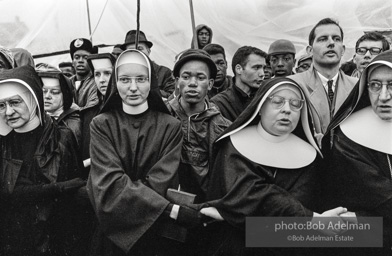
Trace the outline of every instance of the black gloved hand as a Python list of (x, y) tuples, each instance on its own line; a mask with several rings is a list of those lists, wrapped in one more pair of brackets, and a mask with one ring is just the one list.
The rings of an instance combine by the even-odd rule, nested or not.
[(77, 189), (86, 185), (86, 181), (80, 178), (74, 178), (74, 179), (66, 181), (55, 183), (58, 188), (60, 192), (72, 192), (77, 191)]
[(176, 221), (178, 224), (187, 228), (193, 228), (198, 226), (202, 224), (205, 219), (205, 216), (199, 212), (200, 211), (194, 209), (187, 206), (183, 206), (181, 205), (179, 209), (178, 215)]

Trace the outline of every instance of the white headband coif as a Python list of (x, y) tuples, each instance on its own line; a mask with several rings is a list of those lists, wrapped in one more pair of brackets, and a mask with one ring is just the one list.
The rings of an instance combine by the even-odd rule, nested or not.
[(60, 82), (57, 78), (41, 77), (42, 82), (44, 86), (52, 87), (59, 86), (60, 86)]
[(118, 57), (115, 67), (116, 73), (116, 79), (117, 77), (117, 70), (121, 65), (128, 64), (137, 64), (146, 67), (148, 70), (148, 77), (151, 82), (151, 67), (147, 57), (141, 51), (134, 49), (129, 49), (125, 51)]
[(112, 63), (109, 58), (100, 58), (98, 59), (91, 59), (92, 64), (95, 70), (101, 69), (105, 69), (112, 68)]

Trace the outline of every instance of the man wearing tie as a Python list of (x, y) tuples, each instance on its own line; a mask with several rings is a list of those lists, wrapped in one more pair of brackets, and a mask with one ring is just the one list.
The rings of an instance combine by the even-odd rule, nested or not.
[(311, 108), (314, 113), (314, 117), (315, 135), (320, 143), (323, 135), (326, 131), (331, 119), (340, 107), (351, 91), (358, 79), (345, 75), (340, 69), (340, 62), (345, 50), (343, 43), (343, 31), (337, 22), (329, 18), (325, 18), (317, 23), (310, 32), (309, 37), (309, 44), (307, 48), (307, 52), (313, 55), (312, 67), (305, 72), (293, 75), (288, 77), (299, 83), (309, 93), (311, 101)]

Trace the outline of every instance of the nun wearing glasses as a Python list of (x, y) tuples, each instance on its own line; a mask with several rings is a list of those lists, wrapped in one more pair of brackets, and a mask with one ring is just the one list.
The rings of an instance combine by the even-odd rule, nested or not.
[(93, 119), (90, 126), (91, 136), (90, 149), (91, 165), (90, 174), (87, 184), (89, 196), (98, 219), (102, 241), (95, 242), (93, 255), (176, 255), (173, 251), (177, 248), (174, 240), (170, 240), (164, 236), (161, 224), (167, 220), (174, 224), (186, 225), (184, 219), (197, 219), (201, 214), (196, 210), (170, 203), (165, 197), (168, 189), (178, 187), (178, 176), (177, 171), (180, 161), (182, 141), (181, 123), (170, 115), (159, 93), (159, 89), (151, 60), (139, 50), (129, 49), (120, 54), (116, 62), (113, 75), (113, 86), (100, 114)]
[(81, 127), (81, 122), (79, 112), (79, 108), (73, 101), (73, 90), (72, 85), (60, 71), (48, 70), (43, 70), (45, 71), (38, 70), (38, 75), (41, 79), (43, 86), (42, 90), (44, 97), (44, 108), (48, 115), (52, 117), (59, 126), (64, 126), (69, 128), (74, 134), (78, 144), (80, 147), (82, 138)]
[(356, 255), (390, 255), (392, 242), (392, 157), (392, 50), (378, 54), (364, 70), (360, 79), (338, 113), (329, 126), (328, 132), (334, 131), (333, 144), (326, 140), (322, 148), (330, 148), (329, 162), (333, 164), (328, 169), (325, 178), (326, 183), (330, 192), (328, 200), (330, 207), (343, 204), (358, 217), (365, 216), (383, 217), (384, 227), (384, 248), (363, 249), (355, 251)]
[(321, 154), (313, 136), (308, 102), (302, 89), (297, 83), (288, 78), (276, 78), (266, 81), (256, 94), (250, 105), (238, 118), (215, 142), (216, 157), (212, 171), (207, 204), (203, 205), (202, 213), (221, 221), (210, 225), (215, 232), (210, 242), (208, 255), (250, 255), (264, 253), (261, 255), (295, 255), (304, 251), (289, 250), (282, 248), (259, 248), (254, 250), (250, 248), (245, 248), (245, 218), (253, 216), (272, 217), (276, 216), (287, 217), (298, 217), (337, 216), (348, 210), (342, 207), (338, 207), (320, 214), (316, 212), (315, 204), (318, 199), (316, 191), (318, 170), (314, 167)]
[(71, 130), (65, 127), (58, 127), (44, 110), (44, 104), (41, 80), (33, 68), (28, 65), (17, 68), (0, 72), (0, 172), (0, 255), (19, 255), (28, 256), (51, 255), (78, 255), (77, 248), (73, 247), (77, 238), (77, 227), (73, 224), (77, 216), (73, 213), (75, 208), (74, 195), (79, 188), (85, 185), (85, 181), (79, 177), (82, 164), (77, 155), (77, 144)]

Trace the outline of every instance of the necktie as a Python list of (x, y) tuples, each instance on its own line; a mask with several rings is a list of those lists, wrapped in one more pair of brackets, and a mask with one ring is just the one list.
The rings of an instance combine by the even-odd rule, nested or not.
[(332, 104), (334, 96), (334, 93), (332, 89), (333, 84), (333, 80), (329, 80), (327, 83), (328, 87), (328, 96), (331, 103)]

